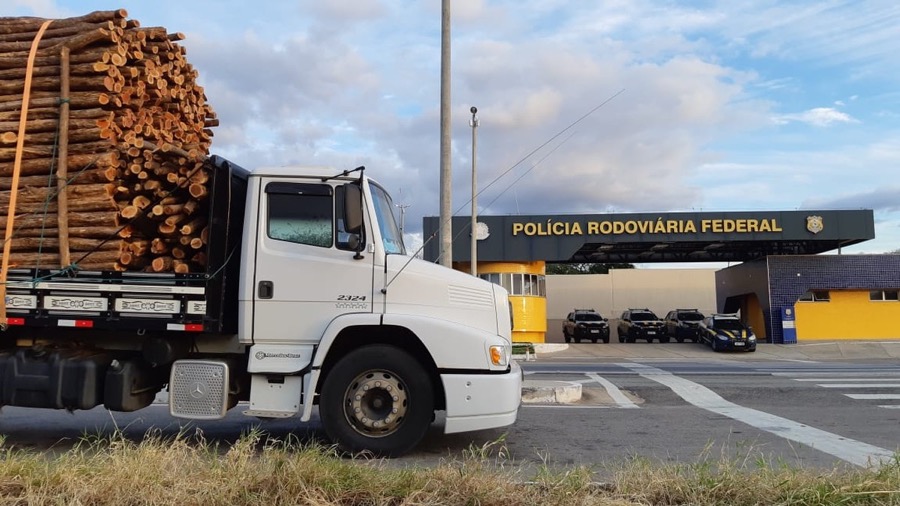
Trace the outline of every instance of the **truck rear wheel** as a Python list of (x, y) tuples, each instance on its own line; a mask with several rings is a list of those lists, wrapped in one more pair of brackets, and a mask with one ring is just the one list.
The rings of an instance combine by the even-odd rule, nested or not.
[(339, 360), (328, 374), (322, 387), (319, 406), (320, 416), (327, 434), (341, 449), (353, 453), (368, 451), (380, 456), (396, 456), (411, 450), (424, 437), (433, 418), (434, 406), (431, 378), (415, 358), (394, 346), (373, 344), (351, 352)]

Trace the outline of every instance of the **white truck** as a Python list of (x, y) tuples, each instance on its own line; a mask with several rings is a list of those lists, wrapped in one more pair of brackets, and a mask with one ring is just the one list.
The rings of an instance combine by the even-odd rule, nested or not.
[(453, 433), (506, 426), (515, 423), (520, 402), (522, 371), (511, 358), (511, 318), (507, 292), (496, 284), (408, 256), (392, 212), (394, 207), (386, 191), (359, 170), (338, 173), (321, 169), (276, 168), (248, 171), (216, 155), (209, 160), (212, 170), (207, 272), (201, 274), (15, 269), (6, 272), (5, 309), (0, 325), (0, 405), (77, 410), (103, 405), (113, 411), (133, 411), (150, 406), (160, 391), (167, 387), (170, 414), (179, 418), (218, 420), (241, 401), (245, 416), (310, 420), (316, 405), (326, 434), (347, 452), (367, 451), (388, 456), (406, 453), (420, 441), (440, 410), (445, 412), (444, 432)]

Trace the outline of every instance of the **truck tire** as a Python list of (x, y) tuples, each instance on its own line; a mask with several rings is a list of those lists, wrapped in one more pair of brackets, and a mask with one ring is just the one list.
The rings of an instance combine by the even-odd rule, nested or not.
[(352, 351), (338, 361), (328, 373), (320, 393), (319, 411), (326, 433), (342, 450), (352, 453), (368, 451), (379, 456), (398, 456), (414, 448), (425, 435), (433, 419), (434, 407), (432, 382), (428, 373), (414, 357), (400, 349), (389, 345), (371, 345)]

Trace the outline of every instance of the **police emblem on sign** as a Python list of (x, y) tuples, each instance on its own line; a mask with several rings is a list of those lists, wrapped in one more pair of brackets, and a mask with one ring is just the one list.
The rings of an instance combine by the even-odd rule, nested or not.
[(807, 222), (806, 227), (809, 232), (816, 234), (820, 232), (824, 229), (824, 224), (822, 216), (809, 216), (806, 218)]

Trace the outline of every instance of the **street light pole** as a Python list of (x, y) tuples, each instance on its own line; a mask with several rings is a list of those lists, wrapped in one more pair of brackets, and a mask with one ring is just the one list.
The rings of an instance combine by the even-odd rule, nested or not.
[(451, 203), (452, 175), (451, 143), (450, 120), (451, 116), (450, 105), (451, 98), (450, 85), (451, 52), (450, 47), (450, 6), (451, 0), (442, 0), (440, 98), (440, 240), (440, 264), (452, 268), (452, 207)]
[(477, 199), (476, 154), (476, 131), (479, 124), (476, 114), (478, 109), (473, 106), (469, 109), (472, 115), (470, 122), (472, 130), (472, 173), (471, 222), (471, 250), (470, 254), (471, 273), (474, 277), (478, 275), (477, 266)]

